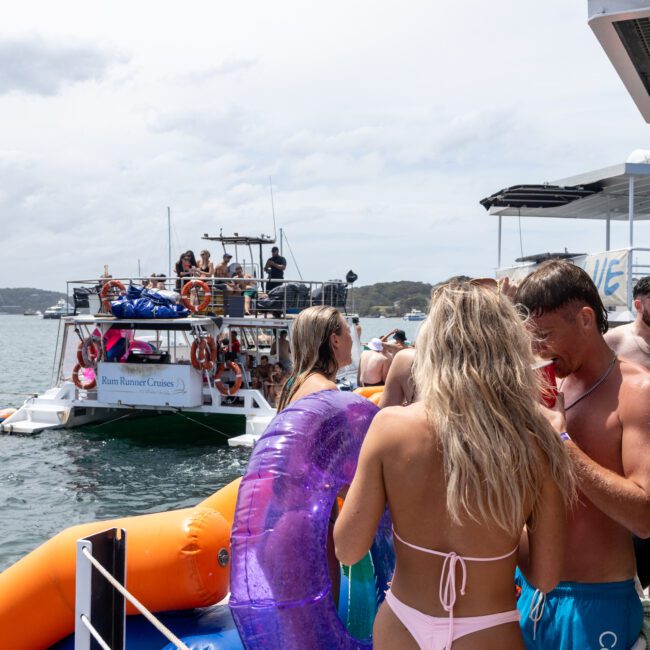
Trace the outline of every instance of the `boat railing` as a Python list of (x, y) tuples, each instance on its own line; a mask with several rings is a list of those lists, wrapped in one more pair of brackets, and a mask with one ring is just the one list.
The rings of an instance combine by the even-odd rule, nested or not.
[(166, 638), (180, 650), (189, 650), (187, 646), (175, 635), (136, 598), (124, 587), (126, 580), (126, 531), (122, 529), (112, 528), (78, 540), (76, 548), (75, 623), (74, 646), (75, 650), (89, 650), (97, 645), (104, 650), (123, 650), (126, 646), (125, 621), (127, 600)]
[[(156, 291), (173, 292), (193, 305), (197, 314), (237, 317), (250, 316), (284, 318), (294, 315), (308, 307), (316, 305), (332, 306), (346, 313), (350, 284), (342, 280), (269, 280), (262, 278), (233, 278), (198, 277), (192, 278), (118, 277), (67, 281), (67, 298), (74, 304), (75, 313), (108, 314), (106, 303), (117, 298), (124, 288), (133, 285)], [(208, 287), (209, 298), (206, 305), (204, 286), (191, 281), (198, 279)]]

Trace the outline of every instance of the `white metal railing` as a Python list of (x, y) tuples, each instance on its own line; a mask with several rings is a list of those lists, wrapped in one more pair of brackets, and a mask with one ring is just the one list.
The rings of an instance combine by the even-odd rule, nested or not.
[[(152, 290), (178, 291), (178, 287), (190, 280), (196, 279), (204, 281), (210, 287), (212, 295), (212, 307), (222, 308), (225, 312), (239, 304), (238, 298), (243, 298), (243, 291), (247, 289), (256, 291), (256, 296), (252, 299), (251, 310), (253, 314), (279, 313), (283, 317), (290, 313), (315, 305), (333, 306), (346, 312), (348, 293), (351, 285), (343, 280), (331, 280), (323, 281), (283, 279), (279, 280), (271, 280), (263, 278), (234, 278), (198, 277), (184, 278), (161, 278), (157, 280), (147, 277), (101, 278), (68, 281), (66, 294), (69, 301), (76, 305), (80, 298), (75, 299), (75, 289), (90, 290), (89, 299), (96, 302), (98, 294), (106, 283), (111, 280), (120, 281), (126, 288), (130, 284), (140, 287), (146, 286), (153, 283)], [(285, 290), (274, 296), (274, 306), (267, 306), (260, 302), (268, 296), (264, 291), (269, 281), (276, 286), (284, 286)], [(215, 304), (215, 296), (220, 294), (222, 301)]]

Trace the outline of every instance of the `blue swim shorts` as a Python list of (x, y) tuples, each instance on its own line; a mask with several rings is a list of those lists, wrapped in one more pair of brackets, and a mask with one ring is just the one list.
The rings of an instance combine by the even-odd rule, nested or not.
[(562, 582), (546, 596), (543, 612), (536, 626), (529, 616), (534, 603), (535, 588), (528, 584), (521, 572), (517, 568), (516, 583), (522, 590), (517, 605), (521, 614), (521, 627), (527, 650), (628, 650), (638, 640), (643, 620), (643, 609), (633, 580), (607, 583), (590, 583)]

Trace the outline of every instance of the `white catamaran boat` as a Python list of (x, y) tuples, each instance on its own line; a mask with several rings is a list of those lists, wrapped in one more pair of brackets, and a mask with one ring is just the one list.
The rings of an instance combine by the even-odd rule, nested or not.
[[(634, 246), (634, 221), (650, 220), (650, 204), (647, 199), (650, 188), (650, 163), (634, 161), (650, 160), (650, 154), (637, 151), (631, 154), (628, 162), (545, 184), (512, 186), (501, 190), (482, 200), (481, 204), (493, 215), (498, 216), (498, 278), (507, 277), (516, 284), (547, 259), (568, 259), (588, 272), (598, 289), (604, 305), (610, 313), (610, 322), (614, 325), (633, 319), (633, 301), (632, 288), (636, 279), (647, 274), (650, 267), (650, 248)], [(515, 266), (501, 267), (502, 218), (509, 217), (542, 217), (558, 219), (596, 219), (605, 221), (605, 251), (593, 253), (545, 253), (518, 258)], [(628, 247), (616, 250), (610, 250), (610, 221), (626, 221), (628, 225)]]
[[(224, 280), (211, 279), (184, 281), (182, 300), (193, 313), (185, 318), (143, 318), (141, 314), (118, 318), (111, 312), (111, 301), (123, 294), (138, 294), (142, 289), (142, 279), (101, 279), (68, 282), (68, 294), (74, 297), (76, 315), (61, 318), (58, 351), (53, 370), (54, 383), (47, 392), (28, 398), (22, 407), (0, 424), (0, 433), (30, 434), (53, 428), (100, 427), (106, 431), (125, 433), (150, 429), (157, 434), (169, 429), (175, 433), (203, 431), (227, 440), (231, 446), (253, 446), (276, 412), (262, 385), (254, 378), (257, 368), (279, 362), (280, 333), (286, 330), (290, 342), (293, 322), (301, 309), (321, 303), (345, 310), (348, 286), (345, 282), (285, 281), (265, 298), (261, 291), (252, 301), (250, 315), (243, 315), (243, 297), (227, 291)], [(266, 239), (204, 236), (208, 239), (220, 241), (223, 246), (247, 245), (274, 243)], [(341, 370), (337, 379), (343, 389), (353, 389), (356, 378), (356, 364)], [(226, 281), (264, 286), (254, 264), (249, 265), (258, 277)], [(347, 317), (355, 344), (352, 355), (358, 361), (360, 346), (351, 317)], [(172, 293), (174, 282), (167, 280), (165, 295)], [(239, 350), (230, 345), (236, 332)]]

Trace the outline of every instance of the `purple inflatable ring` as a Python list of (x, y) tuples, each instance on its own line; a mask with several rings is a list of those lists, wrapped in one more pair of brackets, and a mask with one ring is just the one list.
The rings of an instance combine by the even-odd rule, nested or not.
[[(355, 472), (360, 448), (371, 421), (378, 410), (369, 400), (349, 392), (326, 390), (303, 397), (276, 416), (255, 447), (239, 490), (231, 537), (231, 593), (230, 606), (244, 646), (249, 649), (354, 649), (371, 647), (371, 640), (357, 640), (349, 634), (337, 615), (327, 569), (326, 546), (328, 523), (332, 507), (341, 488), (351, 482)], [(394, 568), (391, 523), (387, 513), (382, 520), (371, 551), (374, 569), (377, 604), (381, 602)]]

